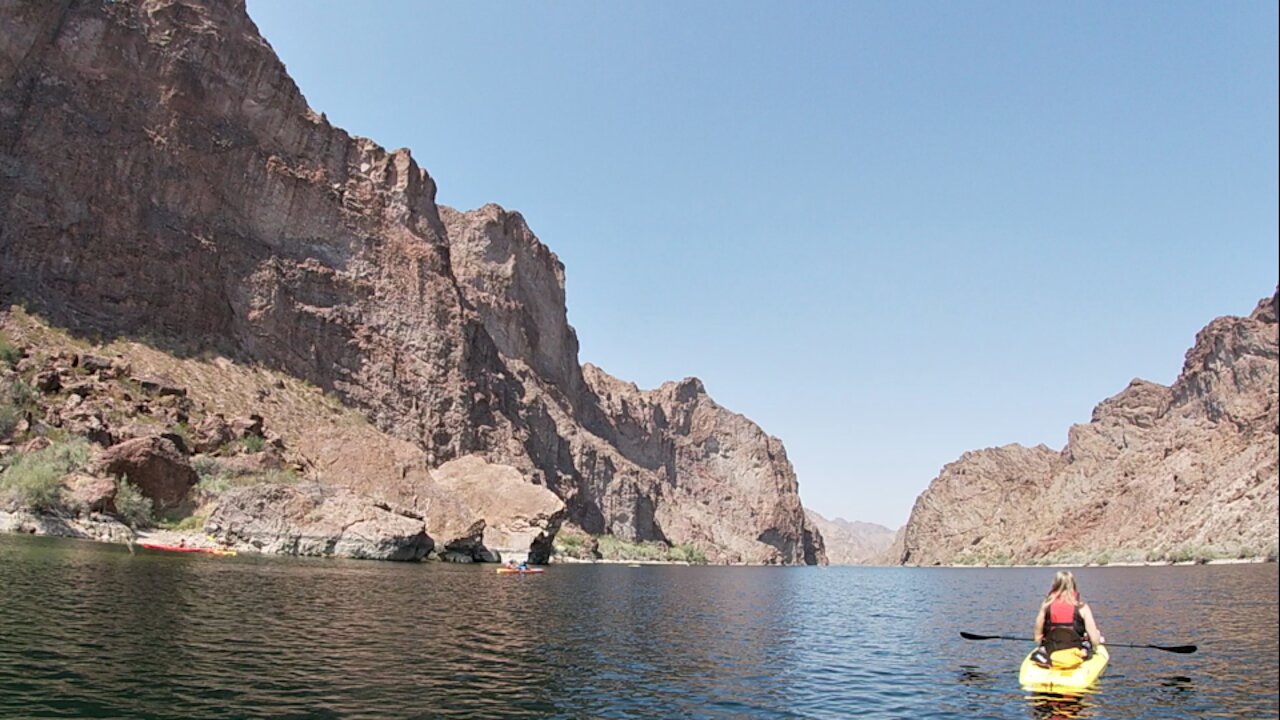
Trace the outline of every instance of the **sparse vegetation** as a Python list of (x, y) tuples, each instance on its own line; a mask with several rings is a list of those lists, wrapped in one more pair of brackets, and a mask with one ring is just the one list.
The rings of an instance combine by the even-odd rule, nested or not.
[(265, 447), (265, 439), (257, 435), (247, 435), (240, 440), (241, 447), (247, 452), (252, 454), (262, 452)]
[(141, 491), (125, 478), (117, 480), (115, 502), (117, 513), (125, 524), (135, 528), (150, 526), (154, 521), (154, 506), (152, 501), (143, 495)]
[(25, 412), (32, 405), (34, 398), (34, 392), (30, 386), (21, 379), (15, 377), (8, 381), (0, 384), (0, 437), (7, 437), (14, 431)]
[(208, 515), (194, 514), (186, 517), (175, 519), (162, 519), (157, 521), (156, 525), (162, 529), (178, 531), (200, 531), (203, 527)]
[(0, 332), (0, 365), (4, 365), (13, 368), (22, 356), (22, 352), (8, 337), (4, 332)]
[(635, 543), (624, 540), (613, 535), (603, 535), (598, 538), (598, 549), (601, 559), (616, 561), (639, 561), (682, 562), (703, 564), (707, 562), (704, 552), (691, 545), (680, 545), (672, 547), (656, 542), (645, 542)]
[(303, 479), (291, 469), (286, 468), (251, 474), (239, 474), (229, 471), (214, 458), (207, 456), (198, 456), (191, 462), (199, 478), (197, 489), (207, 497), (215, 497), (234, 487), (264, 484), (294, 484)]
[(6, 438), (14, 431), (22, 417), (21, 411), (6, 397), (0, 395), (0, 438)]
[(61, 480), (66, 474), (82, 469), (89, 458), (88, 442), (80, 437), (65, 442), (57, 443), (39, 451), (19, 455), (11, 461), (0, 476), (0, 496), (30, 510), (48, 512), (60, 509), (63, 505)]

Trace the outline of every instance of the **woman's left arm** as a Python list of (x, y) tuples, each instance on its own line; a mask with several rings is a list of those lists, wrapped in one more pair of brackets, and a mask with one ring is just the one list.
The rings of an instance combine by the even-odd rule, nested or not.
[(1080, 607), (1080, 613), (1085, 625), (1086, 632), (1091, 641), (1098, 645), (1105, 644), (1105, 639), (1098, 628), (1090, 607), (1087, 604)]

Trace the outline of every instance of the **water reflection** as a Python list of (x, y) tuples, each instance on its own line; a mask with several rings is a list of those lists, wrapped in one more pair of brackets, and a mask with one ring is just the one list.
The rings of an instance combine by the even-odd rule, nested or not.
[(1276, 567), (1110, 568), (1081, 571), (1108, 636), (1118, 641), (1200, 644), (1194, 656), (1118, 647), (1096, 693), (1083, 698), (1026, 695), (1016, 683), (1025, 643), (960, 640), (958, 630), (1023, 635), (1053, 569), (728, 568), (555, 566), (542, 576), (497, 576), (489, 567), (266, 558), (165, 555), (87, 543), (0, 536), (0, 717), (76, 717), (553, 718), (969, 718), (1276, 718)]
[(1060, 695), (1044, 693), (1031, 694), (1028, 699), (1031, 707), (1031, 717), (1037, 720), (1079, 720), (1092, 716), (1091, 711), (1092, 706), (1087, 695)]

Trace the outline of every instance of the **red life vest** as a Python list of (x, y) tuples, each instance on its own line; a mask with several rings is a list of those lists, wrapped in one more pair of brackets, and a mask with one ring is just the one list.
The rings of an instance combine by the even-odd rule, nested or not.
[(1064, 599), (1060, 597), (1051, 602), (1045, 609), (1043, 624), (1044, 645), (1049, 652), (1072, 647), (1082, 647), (1086, 633), (1084, 621), (1075, 602)]
[(1075, 604), (1061, 599), (1053, 601), (1049, 606), (1048, 611), (1048, 620), (1051, 625), (1074, 625), (1078, 610)]

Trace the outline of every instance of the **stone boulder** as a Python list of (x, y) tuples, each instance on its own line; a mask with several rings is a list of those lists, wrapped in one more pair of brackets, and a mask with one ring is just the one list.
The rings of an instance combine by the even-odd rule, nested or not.
[(117, 487), (113, 479), (82, 474), (72, 474), (63, 478), (62, 483), (66, 499), (71, 507), (89, 512), (116, 513), (114, 501)]
[(425, 515), (426, 525), (442, 544), (441, 558), (459, 560), (467, 557), (476, 561), (493, 562), (509, 558), (526, 559), (535, 563), (545, 563), (551, 555), (551, 542), (565, 517), (565, 504), (547, 488), (529, 483), (520, 472), (509, 466), (489, 463), (478, 456), (467, 456), (444, 464), (432, 471), (433, 484), (427, 489), (428, 501)]
[(393, 511), (349, 490), (318, 485), (281, 485), (277, 484), (235, 488), (221, 496), (218, 506), (206, 521), (205, 530), (226, 544), (270, 554), (410, 561), (421, 559), (433, 550), (434, 542), (426, 533), (422, 521)]
[(199, 477), (188, 460), (171, 440), (157, 435), (128, 440), (105, 450), (95, 462), (95, 474), (106, 474), (118, 477), (125, 477), (153, 502), (158, 512), (182, 506), (187, 500), (190, 489), (197, 484)]

